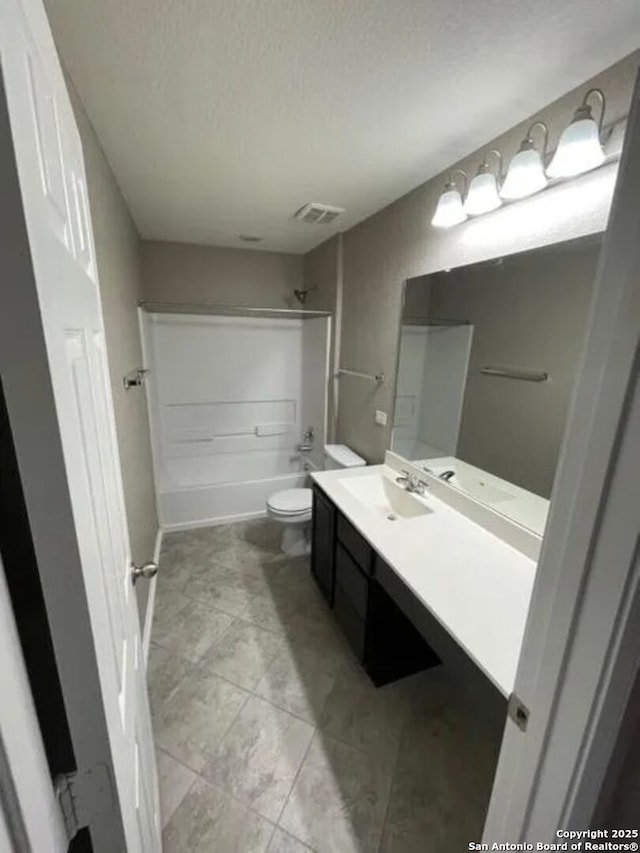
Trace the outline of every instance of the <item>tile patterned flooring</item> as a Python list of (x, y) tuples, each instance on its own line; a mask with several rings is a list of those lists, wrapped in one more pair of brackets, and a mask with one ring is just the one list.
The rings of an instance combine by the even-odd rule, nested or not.
[(280, 527), (263, 520), (165, 535), (163, 542), (149, 664), (149, 681), (159, 769), (165, 852), (172, 853), (453, 853), (467, 849), (469, 840), (479, 840), (496, 762), (498, 743), (475, 717), (440, 667), (376, 690), (358, 666), (310, 576), (307, 558), (289, 560), (279, 551)]

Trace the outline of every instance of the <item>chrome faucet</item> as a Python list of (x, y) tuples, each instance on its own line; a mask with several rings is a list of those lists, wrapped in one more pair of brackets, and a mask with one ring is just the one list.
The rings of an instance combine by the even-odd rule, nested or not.
[(314, 444), (314, 426), (308, 426), (305, 430), (302, 441), (301, 443), (297, 445), (297, 452), (309, 452), (313, 450)]
[(428, 487), (427, 483), (416, 476), (403, 469), (400, 476), (396, 478), (396, 482), (404, 488), (408, 493), (415, 493), (419, 495), (424, 495), (425, 491)]

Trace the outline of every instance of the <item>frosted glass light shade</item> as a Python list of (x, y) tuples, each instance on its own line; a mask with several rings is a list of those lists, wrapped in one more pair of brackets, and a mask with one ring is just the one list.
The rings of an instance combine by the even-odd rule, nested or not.
[(500, 192), (502, 199), (520, 199), (531, 195), (543, 189), (548, 183), (540, 153), (532, 146), (519, 151), (510, 162), (506, 178)]
[(430, 224), (436, 227), (447, 228), (459, 224), (467, 219), (467, 215), (464, 210), (461, 194), (456, 188), (447, 188), (441, 195), (436, 210)]
[(475, 176), (471, 182), (464, 206), (464, 211), (469, 215), (478, 215), (492, 211), (501, 206), (503, 202), (499, 195), (495, 175), (490, 172), (481, 172)]
[(552, 178), (569, 177), (583, 173), (601, 165), (605, 159), (605, 154), (600, 139), (598, 126), (593, 118), (584, 118), (572, 122), (563, 132), (552, 160), (547, 170), (547, 174)]

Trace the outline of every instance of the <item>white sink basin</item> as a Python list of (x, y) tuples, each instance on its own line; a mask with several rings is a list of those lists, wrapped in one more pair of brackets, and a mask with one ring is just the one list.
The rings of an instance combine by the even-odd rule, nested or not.
[(357, 499), (366, 507), (377, 515), (391, 521), (413, 518), (434, 512), (413, 494), (409, 493), (386, 477), (377, 474), (375, 475), (346, 477), (341, 479), (341, 484)]

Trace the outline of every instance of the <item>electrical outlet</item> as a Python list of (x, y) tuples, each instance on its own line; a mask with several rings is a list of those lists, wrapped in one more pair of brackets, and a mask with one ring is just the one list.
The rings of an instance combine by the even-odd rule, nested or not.
[(386, 426), (387, 422), (387, 413), (381, 410), (376, 409), (375, 412), (374, 419), (375, 423), (382, 426)]

